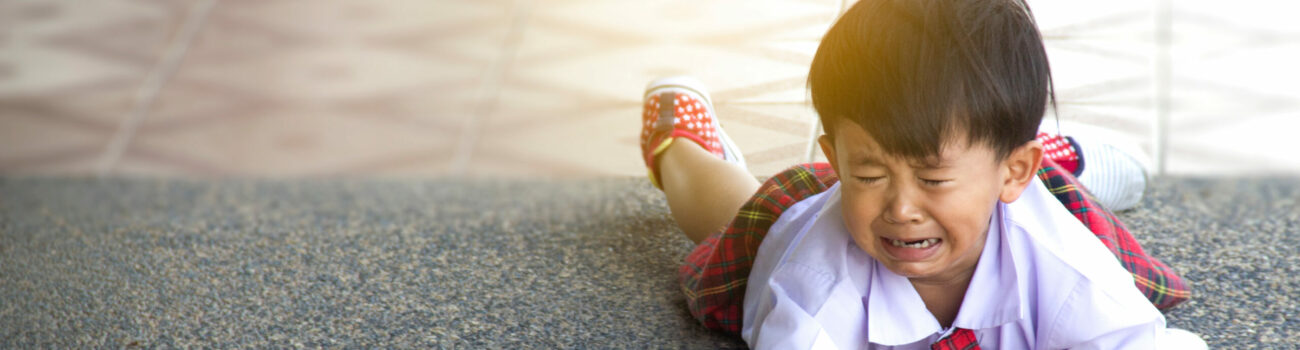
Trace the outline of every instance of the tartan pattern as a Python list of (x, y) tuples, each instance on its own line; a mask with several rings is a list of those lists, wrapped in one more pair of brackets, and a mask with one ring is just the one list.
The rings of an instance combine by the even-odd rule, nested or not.
[(737, 215), (725, 229), (710, 236), (696, 246), (679, 269), (679, 275), (690, 311), (706, 328), (719, 330), (732, 334), (739, 335), (742, 324), (743, 299), (748, 276), (762, 240), (770, 227), (785, 210), (799, 201), (824, 191), (839, 180), (828, 163), (815, 163), (795, 166), (768, 179), (759, 189), (739, 210)]
[(980, 348), (974, 332), (971, 329), (957, 328), (953, 333), (931, 345), (931, 350), (979, 350)]
[(1096, 235), (1099, 240), (1117, 257), (1123, 267), (1133, 275), (1137, 287), (1158, 309), (1165, 310), (1173, 307), (1189, 299), (1191, 295), (1190, 290), (1184, 280), (1169, 267), (1146, 253), (1124, 224), (1111, 212), (1100, 205), (1086, 190), (1073, 175), (1061, 169), (1050, 160), (1045, 159), (1038, 174), (1048, 188), (1062, 204)]
[[(742, 325), (743, 299), (749, 274), (760, 244), (770, 227), (787, 208), (804, 199), (824, 191), (839, 180), (828, 163), (812, 163), (794, 166), (768, 179), (740, 209), (732, 222), (697, 245), (680, 267), (678, 275), (690, 313), (707, 328), (739, 336)], [(1057, 199), (1088, 227), (1134, 276), (1136, 285), (1158, 309), (1168, 309), (1190, 298), (1190, 292), (1183, 279), (1167, 266), (1146, 254), (1125, 226), (1110, 212), (1100, 206), (1073, 176), (1048, 159), (1044, 159), (1037, 174)]]

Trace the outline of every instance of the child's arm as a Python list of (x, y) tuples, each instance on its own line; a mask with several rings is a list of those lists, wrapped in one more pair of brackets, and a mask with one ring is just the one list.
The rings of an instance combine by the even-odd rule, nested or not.
[(1044, 325), (1048, 332), (1039, 343), (1042, 348), (1063, 349), (1156, 349), (1158, 337), (1165, 332), (1165, 319), (1159, 311), (1125, 281), (1084, 280), (1078, 283), (1064, 304), (1058, 310), (1049, 323)]
[(817, 320), (787, 295), (786, 291), (778, 284), (769, 284), (769, 302), (760, 302), (760, 310), (754, 310), (758, 312), (752, 334), (747, 334), (746, 340), (753, 349), (839, 349)]
[(776, 267), (768, 278), (751, 281), (750, 290), (746, 295), (746, 321), (742, 336), (750, 346), (756, 349), (835, 349), (840, 347), (855, 348), (866, 345), (865, 322), (866, 317), (858, 290), (847, 283), (837, 283), (835, 276), (827, 271), (800, 262), (786, 261)]

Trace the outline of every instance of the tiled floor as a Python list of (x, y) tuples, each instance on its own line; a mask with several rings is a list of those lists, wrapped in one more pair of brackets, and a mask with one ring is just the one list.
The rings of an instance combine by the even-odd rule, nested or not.
[[(493, 1), (135, 0), (72, 1), (0, 0), (0, 157), (0, 173), (180, 176), (302, 176), (369, 175), (415, 177), (451, 175), (548, 177), (642, 175), (636, 140), (642, 84), (657, 76), (691, 73), (710, 85), (722, 121), (744, 151), (755, 174), (765, 175), (806, 157), (815, 116), (805, 99), (804, 76), (818, 41), (843, 6), (839, 0), (776, 1)], [(1207, 174), (1300, 173), (1300, 160), (1284, 142), (1300, 125), (1300, 68), (1300, 27), (1276, 1), (1256, 0), (1226, 4), (1216, 1), (1032, 1), (1052, 59), (1065, 132), (1099, 131), (1117, 143), (1129, 143), (1169, 174)], [(1158, 40), (1165, 27), (1170, 40)]]

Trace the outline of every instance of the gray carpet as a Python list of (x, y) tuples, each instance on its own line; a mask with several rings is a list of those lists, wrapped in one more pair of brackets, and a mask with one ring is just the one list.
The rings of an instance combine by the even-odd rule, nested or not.
[[(0, 177), (0, 348), (169, 347), (396, 347), (543, 348), (568, 347), (695, 348), (744, 347), (740, 341), (705, 331), (690, 318), (675, 282), (675, 267), (691, 246), (673, 224), (662, 197), (642, 179), (549, 181), (393, 180), (201, 181)], [(1149, 251), (1183, 273), (1193, 284), (1195, 299), (1167, 313), (1170, 324), (1203, 334), (1214, 348), (1269, 348), (1297, 346), (1285, 337), (1300, 337), (1300, 223), (1300, 179), (1162, 179), (1138, 210), (1122, 213)]]

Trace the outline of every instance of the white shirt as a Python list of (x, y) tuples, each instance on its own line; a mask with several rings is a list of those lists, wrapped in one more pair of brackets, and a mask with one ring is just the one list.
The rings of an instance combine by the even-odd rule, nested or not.
[[(973, 330), (983, 349), (1103, 349), (1154, 348), (1157, 336), (1164, 333), (1165, 319), (1135, 286), (1133, 278), (1099, 240), (1036, 180), (1011, 204), (999, 203), (992, 217), (985, 245), (953, 326)], [(840, 207), (840, 189), (838, 185), (794, 205), (775, 222), (762, 242), (749, 280), (744, 302), (742, 337), (754, 349), (866, 348), (875, 349), (929, 349), (930, 344), (952, 331), (941, 327), (907, 279), (888, 270), (854, 244), (844, 225)]]

